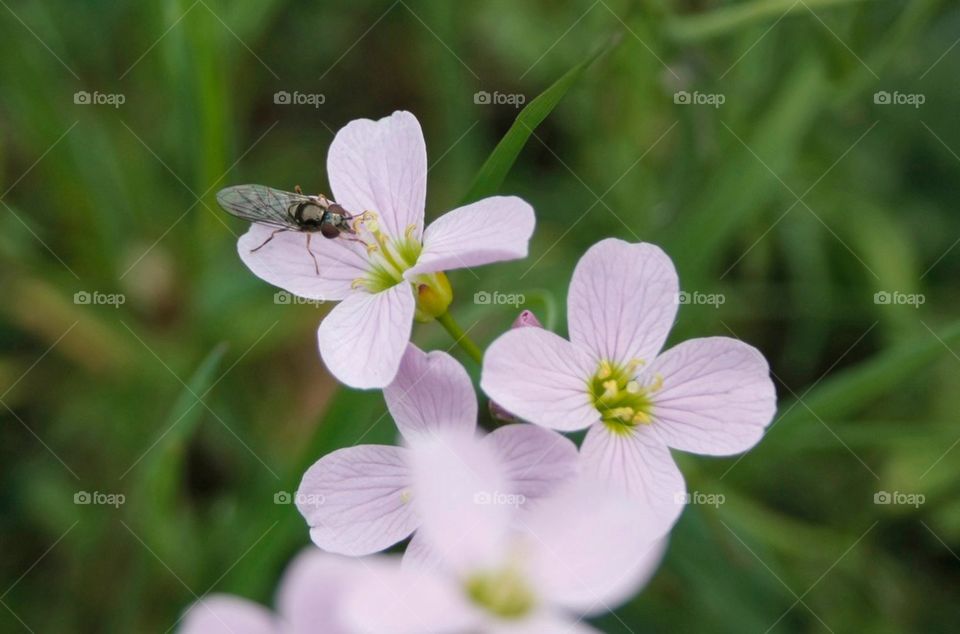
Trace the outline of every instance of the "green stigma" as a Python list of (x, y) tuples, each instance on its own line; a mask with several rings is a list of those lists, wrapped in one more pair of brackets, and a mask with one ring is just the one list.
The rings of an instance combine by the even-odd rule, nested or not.
[(613, 431), (619, 433), (627, 433), (629, 429), (639, 424), (648, 424), (652, 422), (651, 412), (653, 403), (651, 395), (662, 386), (662, 377), (658, 375), (651, 385), (641, 385), (636, 378), (636, 370), (645, 363), (641, 360), (634, 360), (625, 365), (615, 364), (608, 361), (601, 361), (595, 374), (588, 382), (588, 390), (594, 405), (599, 412), (604, 423)]
[(535, 597), (522, 577), (517, 571), (511, 568), (505, 568), (501, 570), (476, 573), (467, 579), (465, 588), (468, 596), (475, 604), (503, 619), (517, 619), (525, 616), (531, 611), (535, 604)]

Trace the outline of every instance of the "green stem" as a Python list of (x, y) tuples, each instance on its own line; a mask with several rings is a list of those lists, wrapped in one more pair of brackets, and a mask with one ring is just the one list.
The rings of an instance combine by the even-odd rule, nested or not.
[(453, 318), (449, 311), (448, 311), (436, 318), (437, 322), (441, 324), (453, 338), (456, 344), (470, 356), (478, 365), (482, 364), (483, 351), (468, 337), (466, 333)]

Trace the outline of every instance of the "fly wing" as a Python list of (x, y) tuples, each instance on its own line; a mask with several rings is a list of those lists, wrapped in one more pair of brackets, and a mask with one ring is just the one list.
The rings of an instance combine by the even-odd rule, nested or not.
[(300, 229), (291, 212), (299, 203), (310, 202), (310, 198), (304, 195), (284, 191), (261, 185), (252, 184), (229, 187), (217, 192), (217, 201), (222, 208), (232, 215), (248, 221), (294, 230)]

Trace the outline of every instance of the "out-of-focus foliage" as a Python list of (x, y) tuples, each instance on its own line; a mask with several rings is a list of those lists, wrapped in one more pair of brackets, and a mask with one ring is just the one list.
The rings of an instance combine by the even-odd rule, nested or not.
[[(459, 204), (518, 112), (516, 94), (528, 102), (613, 39), (619, 42), (585, 69), (528, 140), (499, 190), (529, 199), (537, 211), (538, 228), (528, 260), (450, 274), (457, 297), (452, 311), (482, 345), (492, 340), (516, 316), (513, 306), (476, 306), (474, 292), (524, 293), (533, 311), (550, 312), (562, 330), (566, 280), (586, 247), (606, 235), (660, 243), (675, 259), (691, 302), (681, 307), (674, 337), (736, 335), (765, 351), (777, 380), (782, 413), (762, 443), (743, 459), (681, 458), (691, 491), (725, 498), (722, 505), (690, 505), (676, 529), (664, 565), (644, 593), (598, 622), (605, 631), (851, 632), (947, 631), (960, 620), (960, 505), (957, 283), (960, 267), (960, 128), (957, 124), (960, 12), (954, 3), (827, 0), (516, 2), (155, 0), (135, 3), (8, 0), (0, 11), (0, 280), (0, 393), (3, 551), (0, 621), (5, 632), (166, 631), (194, 598), (214, 589), (268, 601), (281, 569), (308, 535), (288, 497), (306, 466), (332, 448), (396, 438), (380, 394), (340, 391), (317, 359), (314, 328), (328, 307), (289, 303), (246, 270), (235, 255), (235, 237), (246, 228), (215, 208), (216, 189), (241, 181), (325, 191), (325, 152), (335, 130), (349, 120), (411, 109), (425, 127), (430, 163), (428, 218)], [(429, 324), (414, 333), (422, 346), (446, 349), (451, 341)], [(923, 504), (875, 504), (882, 491), (912, 496)], [(282, 95), (323, 95), (322, 105), (283, 103)], [(123, 494), (123, 505), (75, 504), (80, 491), (96, 501)], [(920, 94), (922, 106), (896, 102)]]

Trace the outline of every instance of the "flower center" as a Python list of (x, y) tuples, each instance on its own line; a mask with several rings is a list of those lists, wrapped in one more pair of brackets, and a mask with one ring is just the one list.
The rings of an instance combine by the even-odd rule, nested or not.
[(601, 415), (603, 422), (613, 431), (624, 434), (635, 425), (652, 423), (652, 394), (662, 387), (662, 376), (657, 375), (654, 381), (647, 385), (643, 385), (636, 379), (636, 370), (644, 364), (643, 360), (635, 359), (625, 365), (616, 364), (608, 361), (601, 361), (595, 374), (588, 382), (588, 391), (594, 405)]
[(360, 238), (366, 245), (370, 267), (368, 273), (354, 282), (354, 286), (361, 286), (374, 293), (388, 289), (404, 281), (403, 274), (416, 263), (422, 248), (421, 242), (413, 237), (414, 226), (408, 227), (403, 238), (392, 238), (381, 230), (375, 214), (366, 211), (365, 216), (354, 225)]
[(535, 596), (519, 572), (512, 568), (504, 568), (499, 570), (484, 571), (475, 573), (468, 578), (465, 585), (466, 592), (471, 601), (495, 615), (504, 619), (518, 619), (528, 614), (535, 605)]

